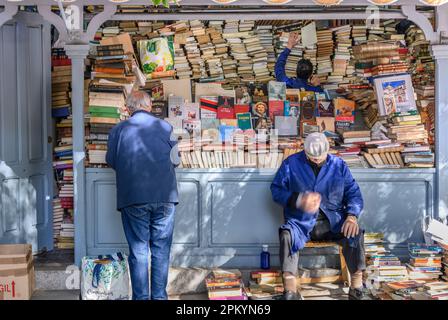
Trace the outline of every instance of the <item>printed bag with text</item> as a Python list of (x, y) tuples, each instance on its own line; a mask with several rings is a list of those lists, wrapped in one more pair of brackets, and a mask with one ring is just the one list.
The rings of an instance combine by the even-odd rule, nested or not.
[(82, 267), (81, 294), (82, 300), (131, 300), (131, 288), (128, 264), (126, 255), (119, 252), (112, 255), (102, 255), (95, 257), (91, 256), (87, 256), (82, 259)]

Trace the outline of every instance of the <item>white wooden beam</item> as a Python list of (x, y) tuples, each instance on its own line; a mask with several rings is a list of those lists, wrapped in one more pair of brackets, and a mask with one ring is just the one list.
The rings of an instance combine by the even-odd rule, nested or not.
[(427, 17), (421, 13), (417, 11), (415, 5), (405, 5), (400, 8), (407, 19), (415, 23), (424, 33), (427, 40), (434, 44), (440, 41), (438, 32), (434, 31), (434, 29), (431, 23)]
[(90, 40), (93, 40), (96, 32), (101, 26), (106, 21), (110, 20), (116, 11), (117, 6), (113, 4), (105, 4), (104, 7), (103, 11), (100, 13), (95, 15), (90, 21), (83, 39), (87, 44)]
[(63, 43), (67, 43), (69, 40), (69, 36), (67, 28), (63, 18), (51, 11), (51, 6), (49, 5), (40, 5), (36, 8), (38, 8), (38, 13), (47, 21), (53, 25), (54, 25), (58, 32), (59, 36), (58, 41), (56, 42)]
[(17, 12), (18, 10), (18, 6), (10, 4), (6, 4), (4, 9), (0, 14), (0, 27), (8, 21), (12, 19)]

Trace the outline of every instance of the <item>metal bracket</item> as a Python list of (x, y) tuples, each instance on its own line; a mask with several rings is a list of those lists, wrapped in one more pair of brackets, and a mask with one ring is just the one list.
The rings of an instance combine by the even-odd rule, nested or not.
[(427, 17), (421, 13), (417, 11), (415, 5), (402, 5), (401, 8), (402, 13), (411, 21), (415, 23), (419, 27), (420, 27), (425, 35), (426, 39), (432, 44), (439, 43), (439, 37), (438, 32), (435, 32), (433, 27), (431, 23)]
[(4, 11), (3, 10), (0, 14), (0, 27), (8, 21), (11, 20), (18, 11), (18, 6), (16, 5), (5, 4)]

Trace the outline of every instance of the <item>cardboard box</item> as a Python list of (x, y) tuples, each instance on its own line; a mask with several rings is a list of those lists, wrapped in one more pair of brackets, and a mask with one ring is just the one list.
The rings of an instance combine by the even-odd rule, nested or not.
[(31, 245), (27, 244), (20, 244), (16, 245), (0, 245), (0, 300), (29, 300), (34, 292), (35, 286), (35, 282), (34, 265)]

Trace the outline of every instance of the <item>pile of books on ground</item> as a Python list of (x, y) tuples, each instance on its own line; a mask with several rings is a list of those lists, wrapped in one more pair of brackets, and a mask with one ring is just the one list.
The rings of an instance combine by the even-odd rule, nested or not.
[(253, 300), (266, 299), (274, 299), (282, 296), (284, 290), (281, 272), (277, 270), (262, 270), (251, 272), (250, 276), (249, 285), (248, 295), (249, 299)]
[(431, 281), (438, 280), (442, 274), (441, 270), (442, 266), (442, 253), (443, 249), (439, 246), (435, 245), (422, 244), (410, 243), (408, 246), (410, 258), (410, 262), (407, 266), (409, 274), (409, 279), (414, 280), (420, 280)]
[(242, 279), (241, 272), (237, 269), (226, 270), (222, 269), (214, 269), (206, 279), (205, 282), (208, 293), (208, 298), (211, 300), (247, 300), (247, 296), (244, 289), (244, 285)]
[(415, 299), (415, 295), (419, 292), (424, 291), (425, 281), (417, 280), (404, 280), (402, 281), (385, 282), (381, 286), (381, 291), (377, 293), (377, 297), (383, 300), (411, 300)]
[(384, 246), (384, 234), (382, 233), (374, 233), (370, 232), (372, 233), (365, 233), (364, 236), (364, 245), (365, 253), (367, 261), (373, 256), (375, 256), (386, 253), (386, 250)]
[(371, 246), (364, 247), (370, 251), (366, 254), (366, 274), (367, 278), (366, 282), (366, 286), (374, 290), (380, 290), (383, 283), (388, 282), (392, 282), (408, 280), (408, 273), (405, 265), (402, 265), (398, 257), (385, 249), (383, 245), (384, 241), (383, 235), (379, 233), (372, 233), (371, 235), (367, 234), (368, 245)]

